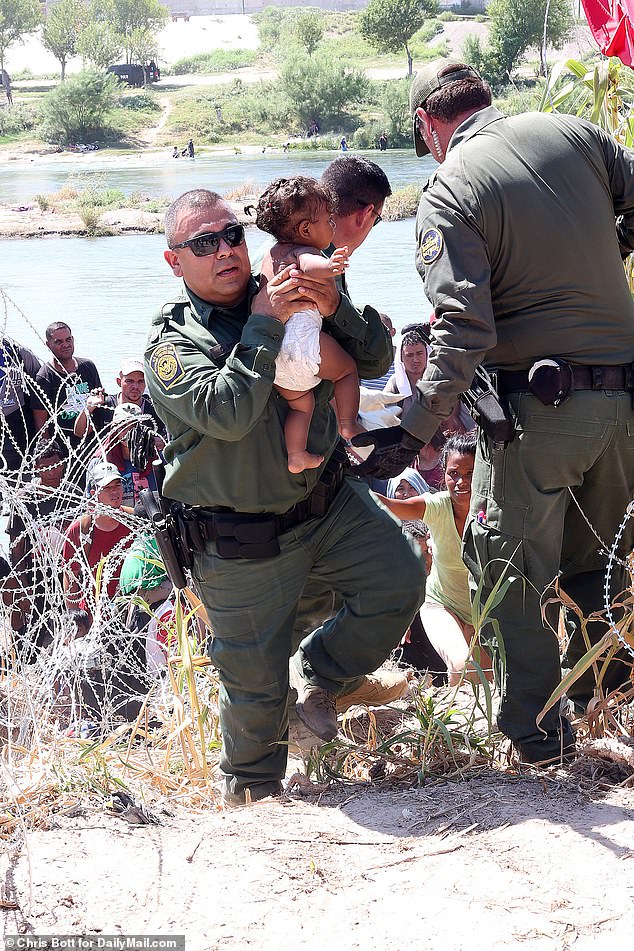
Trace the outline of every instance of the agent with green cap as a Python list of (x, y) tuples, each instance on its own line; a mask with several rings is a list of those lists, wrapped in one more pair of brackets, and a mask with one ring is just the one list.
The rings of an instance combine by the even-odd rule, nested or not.
[[(494, 654), (502, 699), (497, 723), (527, 762), (545, 761), (574, 751), (574, 737), (569, 722), (554, 705), (537, 727), (536, 719), (562, 675), (556, 630), (541, 618), (545, 592), (556, 580), (586, 617), (603, 609), (606, 554), (634, 492), (634, 306), (622, 265), (621, 250), (634, 248), (634, 154), (591, 123), (567, 115), (526, 113), (508, 118), (491, 105), (491, 91), (475, 70), (464, 64), (435, 64), (418, 73), (411, 86), (411, 106), (417, 155), (432, 154), (440, 164), (423, 189), (417, 217), (417, 266), (436, 315), (429, 365), (417, 386), (417, 401), (403, 417), (401, 433), (388, 430), (354, 439), (376, 447), (364, 466), (385, 475), (395, 451), (401, 464), (412, 440), (427, 443), (471, 382), (478, 363), (497, 371), (498, 391), (515, 422), (515, 436), (504, 448), (480, 434), (472, 488), (472, 513), (465, 531), (463, 554), (485, 602), (501, 578), (510, 585), (503, 598), (488, 614), (499, 627), (503, 650), (490, 623), (482, 633)], [(585, 651), (580, 624), (570, 611), (570, 642), (564, 664), (571, 667)], [(631, 580), (622, 560), (611, 573), (610, 599), (629, 589)], [(628, 668), (617, 658), (609, 667), (602, 686), (607, 690), (627, 680)], [(580, 678), (567, 694), (580, 705), (592, 697), (593, 677)], [(617, 552), (624, 560), (632, 548), (634, 520), (629, 519)], [(607, 629), (602, 620), (588, 624), (588, 634), (595, 642)]]

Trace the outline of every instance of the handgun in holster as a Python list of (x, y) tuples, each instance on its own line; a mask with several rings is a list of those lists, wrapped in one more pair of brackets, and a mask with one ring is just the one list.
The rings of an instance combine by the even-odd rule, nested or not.
[[(501, 449), (513, 440), (515, 428), (507, 407), (502, 403), (497, 392), (493, 376), (481, 366), (477, 366), (471, 386), (461, 394), (460, 400), (481, 430), (492, 440), (495, 449)], [(417, 329), (417, 333), (429, 346), (433, 346), (431, 337), (421, 329)]]
[(179, 591), (189, 586), (184, 571), (190, 569), (193, 563), (190, 552), (181, 535), (181, 528), (167, 503), (159, 493), (149, 489), (143, 489), (140, 493), (140, 497), (151, 522), (161, 557), (170, 580)]
[(513, 440), (515, 428), (507, 407), (501, 402), (492, 377), (483, 367), (477, 366), (472, 384), (461, 396), (461, 400), (476, 423), (492, 441), (495, 449), (501, 449)]

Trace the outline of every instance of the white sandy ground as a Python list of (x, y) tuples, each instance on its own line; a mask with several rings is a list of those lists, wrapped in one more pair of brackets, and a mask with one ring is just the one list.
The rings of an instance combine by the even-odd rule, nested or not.
[(318, 800), (267, 801), (245, 808), (192, 815), (163, 816), (160, 826), (131, 826), (101, 809), (91, 808), (75, 818), (61, 818), (52, 830), (31, 832), (22, 846), (10, 847), (0, 859), (5, 899), (19, 907), (0, 912), (4, 934), (186, 934), (188, 951), (208, 949), (273, 951), (332, 948), (344, 951), (427, 949), (431, 951), (493, 951), (520, 948), (529, 951), (598, 951), (631, 947), (634, 919), (634, 790), (616, 790), (592, 802), (562, 773), (545, 778), (487, 773), (467, 783), (451, 783), (414, 790), (345, 787)]

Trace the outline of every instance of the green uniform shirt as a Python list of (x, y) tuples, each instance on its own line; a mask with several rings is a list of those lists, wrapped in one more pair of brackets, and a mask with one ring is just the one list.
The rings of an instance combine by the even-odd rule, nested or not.
[(417, 267), (437, 316), (433, 329), (435, 341), (423, 378), (418, 384), (419, 398), (402, 420), (405, 430), (428, 442), (441, 420), (450, 414), (458, 396), (471, 384), (476, 364), (517, 370), (529, 368), (536, 360), (554, 356), (585, 365), (618, 365), (634, 361), (634, 304), (624, 275), (614, 217), (623, 215), (623, 245), (632, 246), (628, 215), (634, 212), (634, 154), (591, 123), (570, 116), (528, 113), (508, 118), (491, 106), (471, 115), (454, 131), (445, 160), (425, 186), (417, 216)]
[[(239, 512), (285, 512), (312, 491), (324, 466), (297, 474), (289, 473), (283, 427), (288, 405), (273, 386), (276, 360), (283, 339), (284, 325), (272, 317), (248, 313), (249, 303), (257, 291), (257, 283), (251, 279), (244, 305), (228, 310), (203, 301), (186, 288), (183, 297), (165, 305), (155, 317), (146, 350), (146, 378), (149, 391), (171, 437), (164, 451), (166, 463), (165, 495), (193, 505), (229, 507)], [(377, 312), (369, 306), (361, 314), (342, 293), (340, 306), (333, 316), (324, 321), (324, 328), (355, 360), (360, 377), (380, 377), (391, 364), (391, 342)], [(332, 383), (324, 380), (313, 391), (316, 403), (307, 444), (308, 452), (325, 455), (325, 464), (338, 441), (337, 422), (330, 403), (334, 390)]]

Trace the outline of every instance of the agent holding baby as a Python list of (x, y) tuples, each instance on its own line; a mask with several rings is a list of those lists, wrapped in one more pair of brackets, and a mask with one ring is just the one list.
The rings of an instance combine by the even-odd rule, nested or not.
[(417, 556), (403, 537), (397, 522), (374, 502), (365, 483), (346, 475), (339, 457), (340, 433), (331, 403), (334, 387), (329, 380), (319, 379), (308, 436), (308, 450), (324, 462), (295, 474), (287, 466), (285, 432), (288, 404), (275, 387), (276, 364), (290, 317), (308, 297), (324, 318), (324, 327), (355, 363), (359, 374), (378, 378), (391, 363), (391, 340), (373, 307), (359, 312), (337, 288), (331, 274), (312, 277), (290, 266), (260, 286), (252, 276), (244, 230), (230, 206), (217, 193), (196, 189), (173, 201), (165, 216), (166, 262), (183, 284), (181, 291), (155, 315), (146, 350), (146, 379), (157, 410), (169, 429), (164, 495), (184, 504), (187, 517), (197, 525), (193, 573), (215, 634), (208, 650), (220, 676), (219, 707), (223, 743), (220, 761), (226, 803), (242, 803), (281, 794), (287, 759), (289, 666), (297, 607), (307, 582), (314, 579), (332, 587), (341, 605), (339, 612), (305, 636), (291, 662), (299, 697), (298, 714), (316, 735), (327, 741), (337, 735), (336, 697), (354, 690), (367, 673), (379, 667), (399, 641), (422, 601), (423, 573)]

